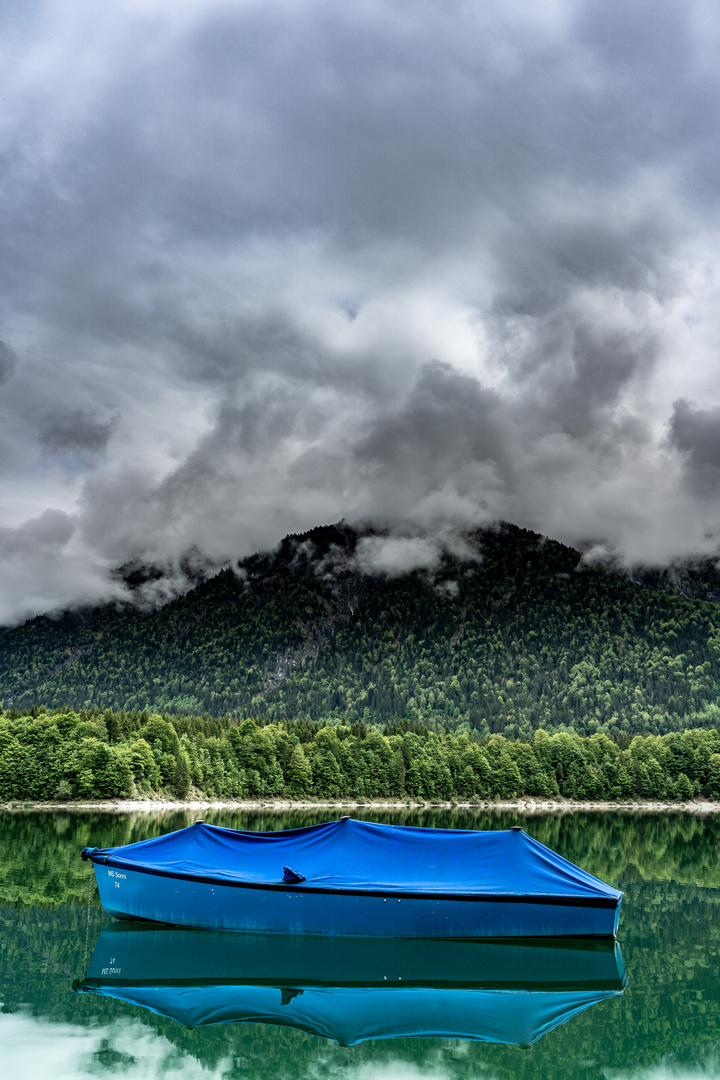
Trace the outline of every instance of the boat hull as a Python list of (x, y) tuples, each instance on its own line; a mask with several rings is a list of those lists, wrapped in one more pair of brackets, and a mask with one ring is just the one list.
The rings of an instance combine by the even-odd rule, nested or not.
[(525, 939), (521, 941), (460, 941), (431, 939), (321, 938), (299, 935), (242, 934), (172, 927), (144, 922), (114, 922), (100, 934), (88, 967), (87, 978), (127, 984), (253, 984), (280, 987), (388, 986), (397, 983), (404, 986), (541, 990), (618, 990), (624, 987), (627, 977), (619, 943), (610, 940), (560, 939)]
[(179, 926), (261, 933), (410, 938), (615, 937), (621, 902), (567, 897), (421, 895), (306, 888), (278, 886), (254, 886), (113, 867), (100, 863), (93, 864), (102, 905), (115, 918), (147, 920)]

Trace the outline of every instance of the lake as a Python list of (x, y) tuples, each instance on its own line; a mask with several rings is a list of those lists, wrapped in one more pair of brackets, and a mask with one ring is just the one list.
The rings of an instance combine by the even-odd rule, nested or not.
[[(107, 997), (96, 979), (81, 983), (93, 960), (112, 976), (114, 956), (103, 951), (113, 943), (138, 966), (169, 965), (176, 974), (204, 959), (230, 969), (242, 935), (186, 939), (179, 930), (127, 935), (100, 909), (89, 866), (78, 858), (81, 847), (122, 845), (185, 826), (200, 816), (215, 824), (254, 829), (288, 828), (325, 820), (335, 815), (322, 810), (280, 813), (223, 811), (140, 814), (3, 812), (0, 817), (0, 1064), (1, 1075), (26, 1080), (102, 1077), (142, 1080), (331, 1078), (343, 1080), (422, 1080), (596, 1078), (720, 1078), (720, 818), (681, 814), (580, 813), (522, 817), (516, 813), (433, 810), (353, 814), (371, 820), (439, 827), (487, 829), (522, 824), (530, 835), (625, 892), (618, 936), (622, 960), (607, 951), (481, 951), (471, 942), (462, 958), (447, 949), (426, 962), (421, 942), (413, 952), (389, 943), (385, 955), (369, 947), (356, 960), (361, 985), (300, 989), (296, 955), (286, 960), (294, 975), (239, 989), (230, 979), (210, 987), (159, 977), (141, 991), (120, 985)], [(432, 969), (431, 986), (400, 983), (403, 971)], [(467, 972), (479, 958), (491, 973), (479, 989)], [(246, 1014), (249, 1008), (269, 1022), (208, 1022)], [(627, 986), (606, 977), (614, 964), (627, 969)], [(170, 1008), (186, 1026), (163, 1014)]]

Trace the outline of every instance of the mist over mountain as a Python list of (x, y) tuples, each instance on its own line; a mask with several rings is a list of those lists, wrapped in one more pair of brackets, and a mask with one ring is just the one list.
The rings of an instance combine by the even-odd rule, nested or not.
[[(41, 617), (0, 633), (0, 692), (5, 708), (76, 706), (247, 717), (398, 724), (425, 722), (462, 730), (527, 735), (539, 727), (610, 733), (657, 732), (717, 724), (720, 718), (720, 609), (708, 600), (718, 589), (714, 567), (674, 568), (641, 584), (587, 560), (578, 551), (511, 524), (473, 531), (447, 549), (418, 535), (403, 538), (341, 523), (286, 537), (274, 551), (252, 556), (209, 576), (159, 608), (125, 602)], [(131, 569), (136, 589), (157, 588), (158, 576)]]

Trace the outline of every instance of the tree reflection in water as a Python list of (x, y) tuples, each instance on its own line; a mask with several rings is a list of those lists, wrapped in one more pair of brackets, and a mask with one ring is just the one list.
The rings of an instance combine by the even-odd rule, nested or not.
[[(72, 979), (83, 976), (88, 872), (77, 854), (89, 840), (111, 847), (187, 824), (189, 814), (146, 816), (4, 813), (0, 841), (0, 1035), (7, 1074), (34, 1080), (35, 1076), (212, 1077), (281, 1080), (292, 1077), (387, 1080), (463, 1080), (484, 1076), (507, 1080), (628, 1077), (714, 1077), (720, 1032), (720, 919), (720, 871), (717, 858), (720, 822), (682, 815), (582, 814), (522, 818), (512, 814), (404, 813), (407, 823), (459, 827), (506, 827), (519, 821), (541, 841), (625, 891), (619, 938), (631, 980), (625, 993), (600, 1002), (549, 1031), (528, 1050), (516, 1046), (435, 1038), (371, 1039), (348, 1048), (288, 1026), (233, 1023), (190, 1029), (141, 1007), (112, 999), (71, 993)], [(286, 827), (332, 816), (323, 811), (283, 816), (206, 812), (205, 817), (222, 824), (246, 827)], [(111, 922), (99, 908), (96, 894), (90, 908), (90, 951)], [(398, 820), (397, 815), (367, 815), (379, 820)]]

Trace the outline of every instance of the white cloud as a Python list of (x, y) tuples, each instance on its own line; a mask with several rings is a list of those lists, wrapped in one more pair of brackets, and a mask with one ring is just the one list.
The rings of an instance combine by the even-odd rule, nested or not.
[(687, 1064), (678, 1062), (669, 1057), (648, 1068), (629, 1071), (605, 1070), (606, 1080), (716, 1080), (720, 1075), (720, 1064), (715, 1055), (710, 1053), (704, 1062), (696, 1064)]
[(362, 539), (358, 545), (357, 554), (357, 563), (362, 571), (368, 573), (381, 573), (393, 578), (417, 569), (429, 570), (436, 566), (441, 556), (441, 551), (437, 544), (425, 538), (419, 537), (368, 537)]
[(119, 1055), (115, 1059), (121, 1067), (123, 1080), (219, 1080), (226, 1075), (228, 1062), (221, 1062), (214, 1070), (207, 1069), (195, 1059), (178, 1051), (170, 1041), (138, 1022), (117, 1022), (89, 1027), (83, 1027), (69, 1023), (42, 1021), (21, 1012), (0, 1015), (0, 1040), (3, 1050), (3, 1068), (8, 1077), (22, 1077), (26, 1080), (46, 1080), (50, 1075), (56, 1080), (72, 1080), (99, 1072), (93, 1056), (104, 1050), (106, 1054)]

